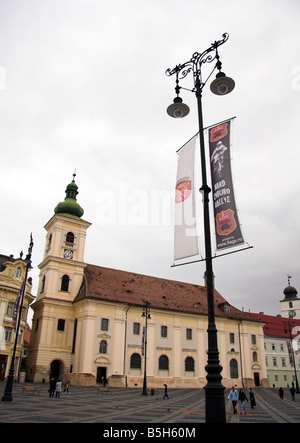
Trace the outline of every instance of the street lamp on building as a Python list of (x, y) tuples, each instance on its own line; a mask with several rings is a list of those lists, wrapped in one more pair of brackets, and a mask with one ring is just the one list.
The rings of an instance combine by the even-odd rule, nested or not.
[(145, 327), (143, 335), (143, 341), (142, 345), (143, 347), (142, 349), (144, 353), (144, 371), (143, 388), (142, 395), (147, 395), (147, 372), (146, 368), (147, 356), (147, 323), (148, 319), (151, 319), (150, 312), (150, 307), (151, 303), (148, 302), (143, 300), (144, 304), (142, 316), (143, 317), (145, 318)]
[[(202, 100), (202, 91), (208, 79), (216, 68), (218, 72), (215, 79), (211, 84), (210, 88), (213, 93), (217, 95), (225, 95), (231, 92), (234, 88), (235, 82), (221, 71), (222, 66), (218, 52), (218, 47), (227, 41), (229, 37), (228, 33), (224, 33), (221, 40), (215, 42), (207, 49), (201, 53), (195, 52), (190, 60), (182, 64), (176, 65), (175, 68), (166, 70), (166, 76), (176, 75), (176, 84), (175, 88), (176, 96), (172, 104), (167, 108), (167, 112), (171, 117), (178, 118), (185, 117), (189, 112), (188, 106), (184, 104), (179, 94), (181, 89), (187, 89), (179, 86), (179, 80), (185, 78), (189, 73), (193, 73), (194, 86), (192, 90), (188, 90), (195, 93), (197, 99), (201, 162), (202, 178), (202, 186), (199, 190), (203, 192), (204, 230), (205, 246), (207, 286), (208, 318), (208, 357), (206, 369), (207, 375), (207, 385), (203, 388), (205, 389), (206, 409), (206, 422), (211, 423), (222, 422), (226, 422), (226, 418), (224, 392), (224, 388), (221, 382), (222, 378), (221, 374), (222, 368), (219, 361), (219, 354), (217, 340), (217, 331), (215, 322), (212, 261), (209, 207), (209, 194), (211, 191), (207, 183), (204, 136), (203, 131)], [(214, 68), (205, 81), (203, 81), (202, 72), (202, 65), (213, 62), (216, 61)]]
[(13, 401), (12, 391), (14, 378), (14, 372), (15, 360), (17, 345), (18, 340), (19, 336), (20, 323), (23, 306), (23, 301), (25, 296), (28, 272), (31, 268), (31, 257), (33, 245), (32, 233), (30, 237), (30, 242), (27, 255), (25, 259), (26, 264), (26, 268), (24, 280), (20, 290), (20, 296), (19, 303), (16, 307), (18, 310), (18, 316), (16, 326), (16, 330), (14, 346), (13, 351), (9, 373), (7, 377), (6, 387), (4, 393), (2, 397), (2, 401)]

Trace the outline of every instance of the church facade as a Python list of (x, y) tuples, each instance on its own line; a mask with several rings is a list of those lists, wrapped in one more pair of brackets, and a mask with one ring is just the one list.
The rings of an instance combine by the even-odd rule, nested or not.
[[(37, 298), (32, 306), (34, 313), (30, 345), (27, 360), (27, 380), (34, 382), (48, 381), (51, 376), (76, 385), (94, 386), (106, 378), (111, 386), (142, 387), (146, 372), (148, 388), (161, 387), (165, 382), (171, 387), (183, 387), (198, 388), (206, 385), (207, 343), (207, 312), (206, 287), (169, 280), (87, 264), (84, 260), (85, 240), (90, 223), (82, 219), (83, 211), (76, 201), (78, 189), (74, 179), (67, 187), (65, 200), (57, 205), (54, 215), (45, 226), (47, 232), (44, 256), (40, 266), (40, 274)], [(220, 358), (224, 386), (269, 386), (265, 362), (263, 323), (231, 305), (215, 289), (215, 310)]]

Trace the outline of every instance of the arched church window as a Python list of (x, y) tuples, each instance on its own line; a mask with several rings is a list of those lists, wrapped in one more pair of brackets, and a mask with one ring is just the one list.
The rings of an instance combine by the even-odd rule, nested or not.
[(194, 371), (194, 359), (191, 357), (187, 357), (185, 360), (185, 371), (195, 372)]
[(52, 233), (50, 233), (48, 240), (48, 247), (50, 247), (52, 240)]
[(74, 234), (72, 232), (68, 232), (66, 236), (66, 242), (69, 246), (72, 245), (73, 245), (74, 241)]
[(238, 364), (236, 359), (232, 359), (230, 362), (230, 377), (233, 378), (238, 378)]
[(68, 292), (69, 288), (69, 283), (70, 279), (68, 275), (63, 275), (61, 283), (61, 291)]
[(46, 279), (45, 274), (42, 279), (42, 285), (41, 292), (44, 292), (45, 287), (45, 283)]
[(135, 369), (141, 369), (141, 356), (137, 353), (133, 353), (130, 359), (130, 368)]
[(18, 280), (20, 278), (21, 274), (21, 269), (22, 268), (18, 267), (15, 272), (15, 276)]
[(105, 340), (101, 340), (100, 344), (99, 351), (101, 354), (106, 354), (107, 352), (107, 342)]
[(168, 370), (169, 368), (169, 360), (167, 356), (165, 355), (161, 355), (159, 359), (159, 369), (162, 370)]

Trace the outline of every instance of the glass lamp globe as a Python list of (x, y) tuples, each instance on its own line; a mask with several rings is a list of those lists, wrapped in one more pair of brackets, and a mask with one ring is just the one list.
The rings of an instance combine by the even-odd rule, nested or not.
[(189, 107), (185, 104), (183, 102), (181, 98), (179, 97), (175, 97), (172, 104), (168, 106), (167, 111), (168, 115), (169, 115), (174, 118), (182, 118), (188, 115), (189, 111), (190, 111)]
[(223, 72), (219, 72), (216, 76), (216, 79), (211, 83), (210, 88), (213, 93), (217, 95), (225, 95), (229, 93), (234, 89), (235, 85), (235, 84), (234, 80), (229, 77), (226, 76)]

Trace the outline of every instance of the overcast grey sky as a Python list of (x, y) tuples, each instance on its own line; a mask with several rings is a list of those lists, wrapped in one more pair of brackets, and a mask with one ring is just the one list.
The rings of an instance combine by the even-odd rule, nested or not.
[[(204, 262), (173, 268), (174, 196), (177, 162), (176, 150), (198, 131), (195, 94), (183, 90), (181, 95), (192, 111), (184, 120), (170, 119), (165, 110), (174, 98), (175, 78), (165, 76), (165, 70), (190, 59), (194, 52), (202, 52), (227, 31), (230, 38), (219, 50), (224, 72), (235, 80), (237, 86), (229, 96), (214, 96), (207, 85), (203, 95), (204, 126), (210, 125), (234, 116), (232, 156), (236, 202), (246, 239), (253, 249), (215, 259), (213, 263), (217, 290), (237, 308), (274, 315), (279, 313), (288, 274), (292, 276), (291, 284), (300, 290), (299, 247), (299, 111), (300, 83), (299, 30), (300, 4), (298, 0), (207, 1), (203, 0), (110, 0), (0, 0), (0, 129), (1, 169), (0, 184), (1, 206), (0, 231), (0, 253), (18, 255), (21, 250), (27, 251), (31, 231), (34, 239), (32, 278), (36, 295), (39, 264), (42, 260), (46, 233), (43, 227), (52, 216), (57, 203), (64, 199), (66, 188), (76, 167), (79, 192), (77, 200), (85, 212), (83, 218), (92, 223), (87, 236), (85, 261), (94, 264), (203, 285)], [(203, 254), (203, 226), (200, 218), (200, 245)], [(192, 77), (186, 77), (183, 87), (192, 88)], [(200, 214), (202, 205), (199, 194), (197, 206)]]

